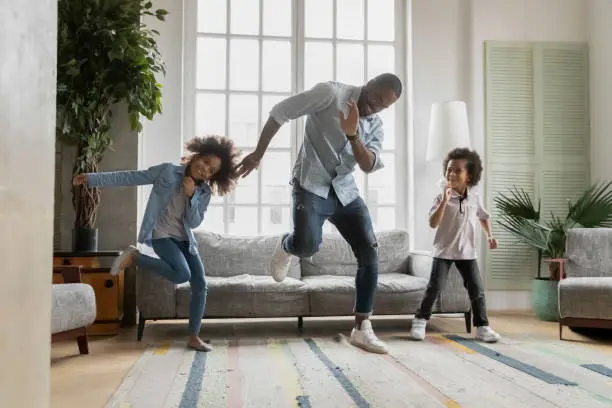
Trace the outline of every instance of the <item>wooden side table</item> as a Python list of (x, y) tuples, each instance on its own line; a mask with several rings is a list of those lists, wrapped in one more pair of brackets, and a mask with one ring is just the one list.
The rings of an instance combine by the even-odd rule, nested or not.
[[(122, 271), (116, 276), (111, 276), (110, 267), (115, 257), (119, 256), (119, 251), (104, 251), (81, 253), (59, 251), (54, 253), (53, 266), (72, 265), (82, 267), (82, 282), (92, 286), (96, 296), (97, 313), (95, 322), (87, 330), (88, 335), (113, 335), (118, 334), (122, 322), (124, 311), (124, 272)], [(60, 273), (53, 273), (53, 283), (63, 283), (63, 278)]]

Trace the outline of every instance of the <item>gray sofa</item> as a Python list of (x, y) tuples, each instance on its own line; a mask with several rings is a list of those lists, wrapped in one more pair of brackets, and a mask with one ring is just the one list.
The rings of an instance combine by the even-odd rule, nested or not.
[[(283, 282), (276, 283), (269, 273), (269, 261), (280, 235), (243, 238), (196, 231), (196, 238), (206, 270), (208, 293), (205, 318), (251, 318), (296, 317), (300, 328), (304, 317), (340, 316), (353, 315), (356, 261), (350, 247), (339, 235), (325, 235), (319, 251), (312, 257), (293, 261), (288, 276)], [(414, 314), (424, 294), (431, 268), (431, 257), (425, 253), (409, 252), (408, 233), (400, 229), (378, 233), (380, 272), (374, 307), (374, 315), (399, 315)], [(189, 312), (190, 287), (188, 283), (175, 285), (147, 270), (138, 270), (136, 274), (137, 302), (139, 313), (138, 341), (142, 338), (146, 320), (187, 319)], [(467, 332), (471, 330), (470, 303), (459, 274), (455, 271), (449, 278), (448, 284), (434, 306), (434, 313), (464, 313)]]
[(560, 317), (559, 334), (561, 340), (563, 326), (580, 327), (612, 328), (612, 228), (577, 228), (568, 231), (566, 243), (565, 279), (559, 281), (559, 313)]

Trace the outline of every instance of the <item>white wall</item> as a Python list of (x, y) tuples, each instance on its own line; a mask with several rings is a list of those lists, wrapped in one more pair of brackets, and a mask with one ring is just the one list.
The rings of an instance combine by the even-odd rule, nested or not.
[(2, 262), (2, 284), (0, 288), (0, 309), (2, 316), (2, 333), (0, 337), (0, 407), (45, 408), (49, 406), (50, 323), (52, 263), (55, 119), (57, 0), (0, 0), (0, 110), (0, 258)]
[(588, 33), (590, 48), (590, 73), (591, 89), (590, 93), (591, 125), (591, 181), (606, 180), (612, 180), (612, 116), (611, 112), (612, 100), (612, 1), (608, 0), (589, 0), (589, 22)]
[[(483, 45), (485, 40), (528, 41), (587, 41), (587, 2), (572, 0), (413, 0), (413, 17), (414, 127), (414, 150), (413, 161), (416, 173), (414, 202), (415, 216), (415, 249), (430, 250), (433, 232), (427, 225), (427, 213), (438, 190), (437, 182), (441, 175), (441, 164), (425, 162), (430, 107), (433, 102), (454, 99), (466, 100), (468, 107), (473, 147), (484, 157), (484, 126)], [(523, 292), (489, 293), (489, 308), (529, 308), (529, 295)], [(609, 31), (602, 18), (602, 29)], [(480, 252), (484, 254), (484, 247)]]

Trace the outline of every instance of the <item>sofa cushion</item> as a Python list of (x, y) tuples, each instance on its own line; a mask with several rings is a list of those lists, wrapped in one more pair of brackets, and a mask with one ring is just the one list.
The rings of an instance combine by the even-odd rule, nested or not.
[(96, 300), (94, 290), (89, 284), (79, 283), (72, 283), (68, 284), (56, 284), (52, 285), (52, 316), (51, 333), (53, 334), (75, 329), (86, 327), (92, 324), (96, 317)]
[(612, 277), (581, 277), (575, 278), (569, 277), (559, 282), (559, 311), (561, 317), (585, 318), (598, 319), (607, 319), (612, 320)]
[[(355, 291), (355, 277), (343, 276), (323, 275), (306, 277), (302, 278), (308, 285), (310, 300), (310, 313), (315, 316), (329, 316), (350, 315), (354, 313)], [(378, 284), (374, 300), (373, 313), (378, 314), (414, 314), (423, 296), (427, 283), (426, 279), (399, 273), (389, 273), (379, 276)]]
[[(284, 317), (302, 316), (308, 313), (308, 303), (307, 284), (297, 279), (288, 277), (280, 283), (274, 281), (272, 277), (243, 274), (229, 277), (207, 277), (208, 294), (205, 317)], [(191, 295), (190, 285), (187, 283), (177, 286), (177, 304), (176, 309), (177, 317), (185, 318), (189, 316), (189, 303)]]
[[(228, 236), (202, 231), (194, 231), (200, 254), (204, 264), (207, 277), (227, 277), (246, 274), (261, 276), (271, 276), (269, 268), (271, 257), (282, 235), (247, 237)], [(287, 276), (295, 278), (300, 278), (299, 259), (294, 258)]]
[[(341, 235), (333, 234), (326, 234), (318, 252), (311, 257), (302, 259), (302, 276), (334, 275), (339, 276), (356, 276), (357, 261), (350, 247)], [(377, 233), (379, 261), (379, 274), (406, 272), (408, 268), (409, 245), (408, 234), (405, 230), (391, 230)]]

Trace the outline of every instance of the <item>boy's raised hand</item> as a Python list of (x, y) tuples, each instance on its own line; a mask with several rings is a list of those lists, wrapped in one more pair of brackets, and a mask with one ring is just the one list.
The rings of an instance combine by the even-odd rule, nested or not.
[(73, 181), (73, 185), (87, 185), (87, 174), (83, 173), (75, 176), (74, 175)]
[(445, 203), (449, 201), (452, 195), (453, 188), (448, 184), (447, 183), (444, 187), (443, 196), (443, 200)]

